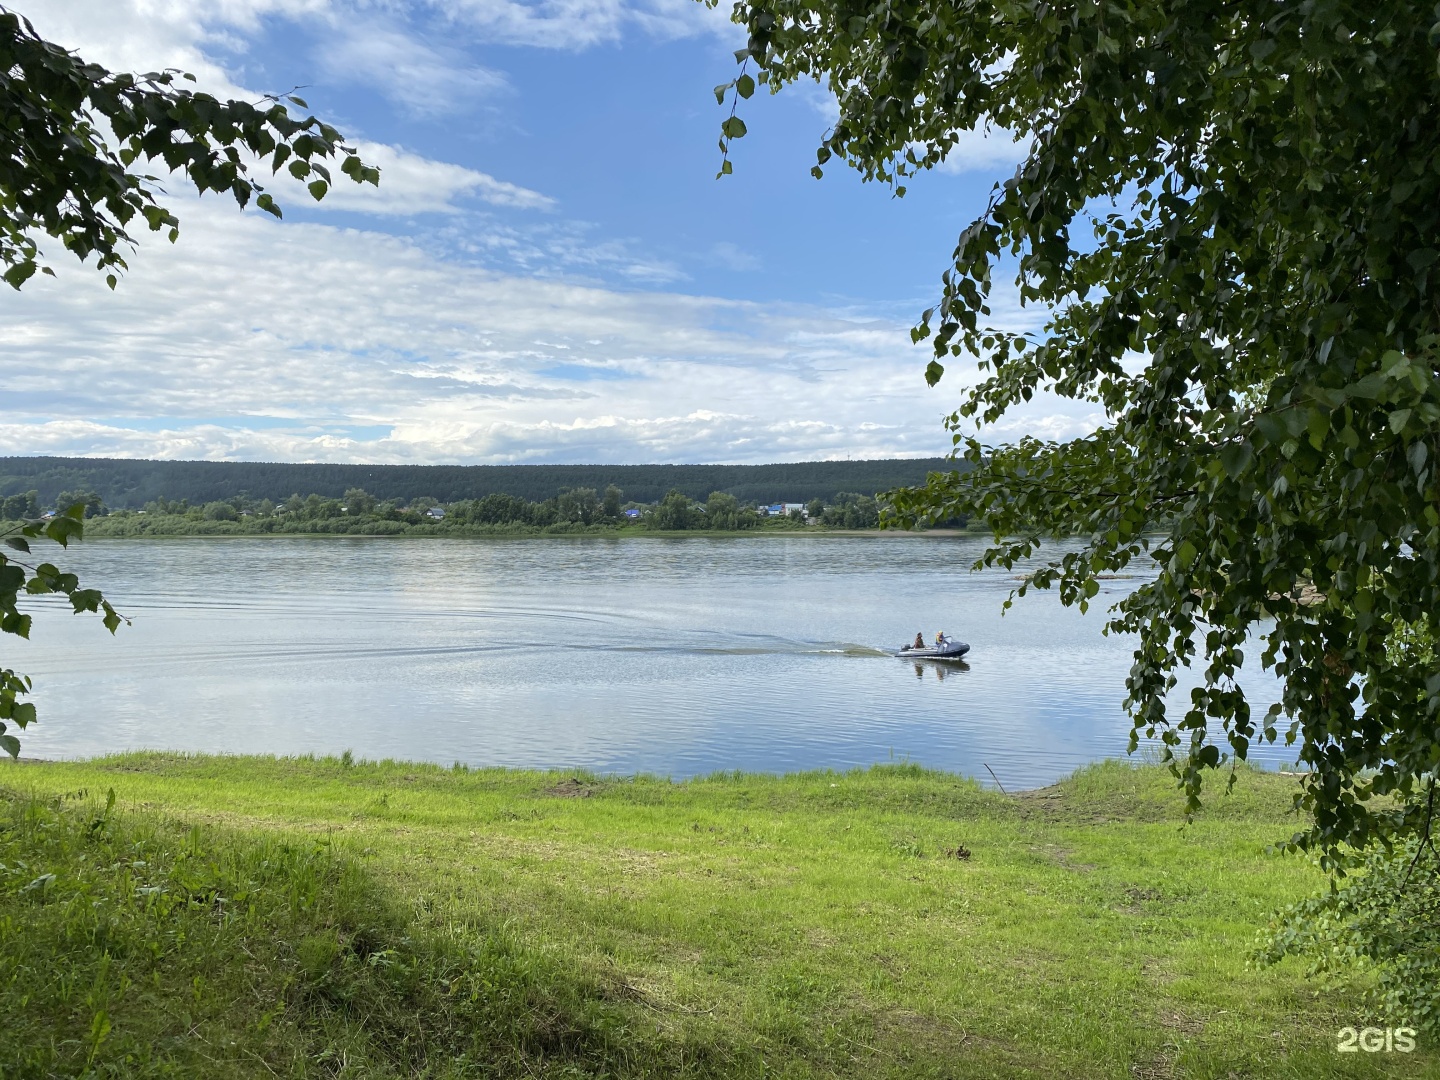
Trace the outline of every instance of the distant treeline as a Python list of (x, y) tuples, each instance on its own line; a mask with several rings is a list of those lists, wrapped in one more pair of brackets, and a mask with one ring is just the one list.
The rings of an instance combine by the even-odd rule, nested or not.
[(322, 499), (341, 499), (347, 490), (362, 488), (376, 499), (406, 505), (419, 498), (447, 504), (501, 494), (540, 504), (565, 490), (621, 488), (631, 502), (658, 504), (672, 489), (700, 502), (716, 491), (732, 496), (741, 504), (806, 503), (845, 491), (871, 495), (924, 482), (927, 473), (955, 467), (945, 458), (810, 462), (766, 465), (530, 465), (492, 466), (350, 465), (142, 460), (46, 457), (0, 457), (0, 498), (34, 493), (40, 507), (53, 507), (63, 492), (92, 494), (110, 509), (138, 509), (161, 498), (200, 507), (243, 495), (279, 505), (296, 492), (312, 493)]
[[(623, 529), (670, 531), (704, 530), (803, 529), (816, 526), (868, 529), (879, 525), (880, 505), (874, 498), (856, 493), (837, 493), (829, 500), (816, 499), (805, 505), (794, 504), (785, 512), (743, 504), (727, 493), (713, 491), (702, 504), (674, 489), (653, 505), (627, 502), (620, 488), (611, 485), (601, 494), (590, 488), (569, 489), (539, 503), (500, 493), (443, 505), (428, 497), (409, 501), (381, 500), (360, 488), (347, 489), (339, 499), (294, 495), (281, 502), (241, 495), (196, 506), (184, 500), (153, 499), (140, 509), (109, 512), (95, 500), (86, 533), (93, 536), (126, 537), (204, 535), (317, 534), (469, 536), (599, 532)], [(22, 500), (33, 511), (33, 498), (14, 496), (0, 503), (0, 510), (16, 509)], [(68, 493), (73, 502), (86, 500), (78, 493)]]

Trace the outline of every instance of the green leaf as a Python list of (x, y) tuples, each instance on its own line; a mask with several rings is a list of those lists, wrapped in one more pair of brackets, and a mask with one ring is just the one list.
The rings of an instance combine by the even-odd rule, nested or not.
[(1350, 396), (1357, 398), (1373, 400), (1381, 396), (1386, 387), (1387, 380), (1384, 375), (1378, 372), (1374, 372), (1357, 381), (1346, 388)]
[(23, 537), (7, 537), (4, 542), (6, 546), (19, 551), (29, 553), (30, 549), (28, 542)]
[(1412, 414), (1413, 410), (1408, 408), (1396, 410), (1390, 413), (1388, 419), (1388, 424), (1393, 433), (1399, 434), (1403, 431)]
[(1417, 477), (1422, 477), (1425, 472), (1425, 466), (1428, 456), (1428, 446), (1422, 441), (1418, 441), (1410, 445), (1406, 455), (1407, 460)]
[(8, 268), (3, 275), (5, 281), (17, 290), (36, 272), (36, 266), (33, 260), (25, 259)]
[(1249, 469), (1254, 460), (1254, 452), (1249, 440), (1240, 440), (1228, 444), (1221, 448), (1219, 455), (1220, 462), (1225, 472), (1232, 480), (1240, 477)]
[(1407, 253), (1406, 260), (1412, 269), (1418, 273), (1433, 264), (1440, 256), (1440, 252), (1433, 248), (1424, 247), (1413, 250)]
[[(79, 538), (83, 536), (83, 524), (67, 514), (60, 514), (51, 519), (44, 528), (44, 535), (65, 547), (71, 538)], [(51, 574), (59, 574), (57, 570), (50, 566)], [(50, 564), (42, 564), (42, 568)]]
[(739, 96), (744, 99), (749, 99), (753, 95), (755, 88), (755, 82), (753, 78), (747, 74), (742, 74), (736, 81), (734, 85)]
[(944, 374), (944, 368), (938, 361), (932, 360), (927, 365), (925, 372), (925, 378), (928, 385), (932, 387), (938, 383)]
[(321, 201), (328, 190), (328, 184), (323, 180), (317, 180), (310, 183), (306, 188), (316, 201)]
[(1271, 446), (1280, 446), (1287, 440), (1290, 434), (1284, 419), (1273, 413), (1267, 413), (1256, 417), (1255, 428)]
[(21, 744), (15, 736), (7, 734), (0, 734), (0, 749), (11, 756), (13, 759), (17, 759), (21, 748)]
[(722, 125), (722, 133), (726, 139), (737, 139), (745, 136), (748, 131), (743, 121), (739, 117), (733, 116), (726, 119)]

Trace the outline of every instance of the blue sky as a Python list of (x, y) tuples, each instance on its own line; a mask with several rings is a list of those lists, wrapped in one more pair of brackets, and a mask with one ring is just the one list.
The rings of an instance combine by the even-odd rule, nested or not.
[[(1021, 153), (1005, 137), (972, 138), (955, 160), (913, 185), (903, 201), (837, 167), (818, 183), (808, 172), (832, 105), (823, 87), (795, 87), (742, 104), (750, 135), (734, 145), (735, 174), (717, 182), (719, 108), (711, 87), (732, 77), (739, 33), (720, 13), (683, 0), (405, 3), (376, 0), (35, 0), (18, 5), (47, 36), (115, 69), (187, 68), (215, 93), (246, 96), (298, 86), (312, 108), (354, 138), (383, 170), (380, 192), (340, 189), (318, 206), (294, 189), (276, 190), (287, 213), (283, 224), (172, 188), (168, 200), (183, 222), (178, 246), (149, 239), (115, 295), (56, 255), (58, 281), (42, 280), (0, 305), (0, 339), (13, 408), (0, 424), (0, 452), (298, 460), (455, 462), (560, 461), (765, 461), (942, 453), (949, 444), (939, 419), (955, 405), (967, 372), (927, 389), (924, 350), (908, 344), (907, 326), (931, 300), (955, 238)], [(1065, 435), (1094, 423), (1082, 412), (1045, 402), (1006, 428)], [(1000, 296), (1001, 318), (1034, 323)]]
[[(816, 89), (753, 98), (744, 107), (754, 133), (735, 145), (737, 173), (718, 182), (717, 128), (726, 111), (716, 104), (711, 88), (734, 76), (733, 50), (744, 37), (697, 3), (689, 36), (667, 38), (629, 26), (614, 40), (567, 48), (487, 43), (477, 31), (461, 48), (452, 44), (453, 23), (420, 10), (374, 20), (369, 26), (399, 35), (456, 67), (424, 85), (351, 77), (322, 59), (334, 30), (312, 21), (271, 18), (244, 52), (228, 56), (250, 85), (279, 87), (295, 80), (312, 84), (305, 99), (316, 109), (376, 141), (400, 145), (434, 160), (455, 162), (554, 199), (550, 212), (500, 212), (501, 220), (518, 229), (579, 227), (586, 243), (616, 245), (655, 271), (646, 282), (615, 265), (590, 272), (616, 287), (679, 282), (685, 291), (735, 298), (902, 307), (905, 315), (931, 292), (956, 235), (981, 205), (997, 171), (933, 176), (902, 201), (838, 168), (821, 183), (809, 175), (818, 138), (828, 124), (826, 100)], [(471, 67), (486, 73), (448, 94), (450, 80)], [(495, 259), (494, 266), (531, 271), (550, 268)]]

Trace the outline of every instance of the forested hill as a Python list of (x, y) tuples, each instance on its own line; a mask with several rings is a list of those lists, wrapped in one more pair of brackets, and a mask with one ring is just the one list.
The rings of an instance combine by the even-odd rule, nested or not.
[(734, 496), (742, 503), (801, 502), (845, 491), (868, 495), (922, 482), (928, 472), (954, 467), (944, 458), (809, 462), (765, 465), (527, 465), (479, 466), (360, 465), (140, 460), (48, 457), (0, 457), (0, 497), (38, 490), (40, 503), (47, 506), (62, 492), (95, 492), (109, 508), (139, 508), (158, 497), (200, 505), (241, 494), (279, 502), (296, 493), (338, 498), (349, 488), (362, 488), (377, 499), (406, 501), (424, 496), (446, 503), (500, 493), (540, 502), (569, 487), (602, 490), (611, 483), (621, 488), (627, 501), (656, 502), (674, 488), (699, 501), (718, 490)]

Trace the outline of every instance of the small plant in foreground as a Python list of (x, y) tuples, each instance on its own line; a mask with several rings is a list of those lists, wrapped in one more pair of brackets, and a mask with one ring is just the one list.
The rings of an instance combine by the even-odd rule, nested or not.
[(1377, 978), (1367, 1000), (1378, 1014), (1394, 1022), (1409, 1024), (1432, 1035), (1440, 1034), (1440, 857), (1428, 840), (1415, 838), (1388, 851), (1376, 848), (1366, 856), (1358, 872), (1324, 894), (1288, 907), (1262, 934), (1258, 956), (1262, 963), (1275, 963), (1288, 955), (1310, 960), (1310, 975), (1337, 978), (1370, 968)]

